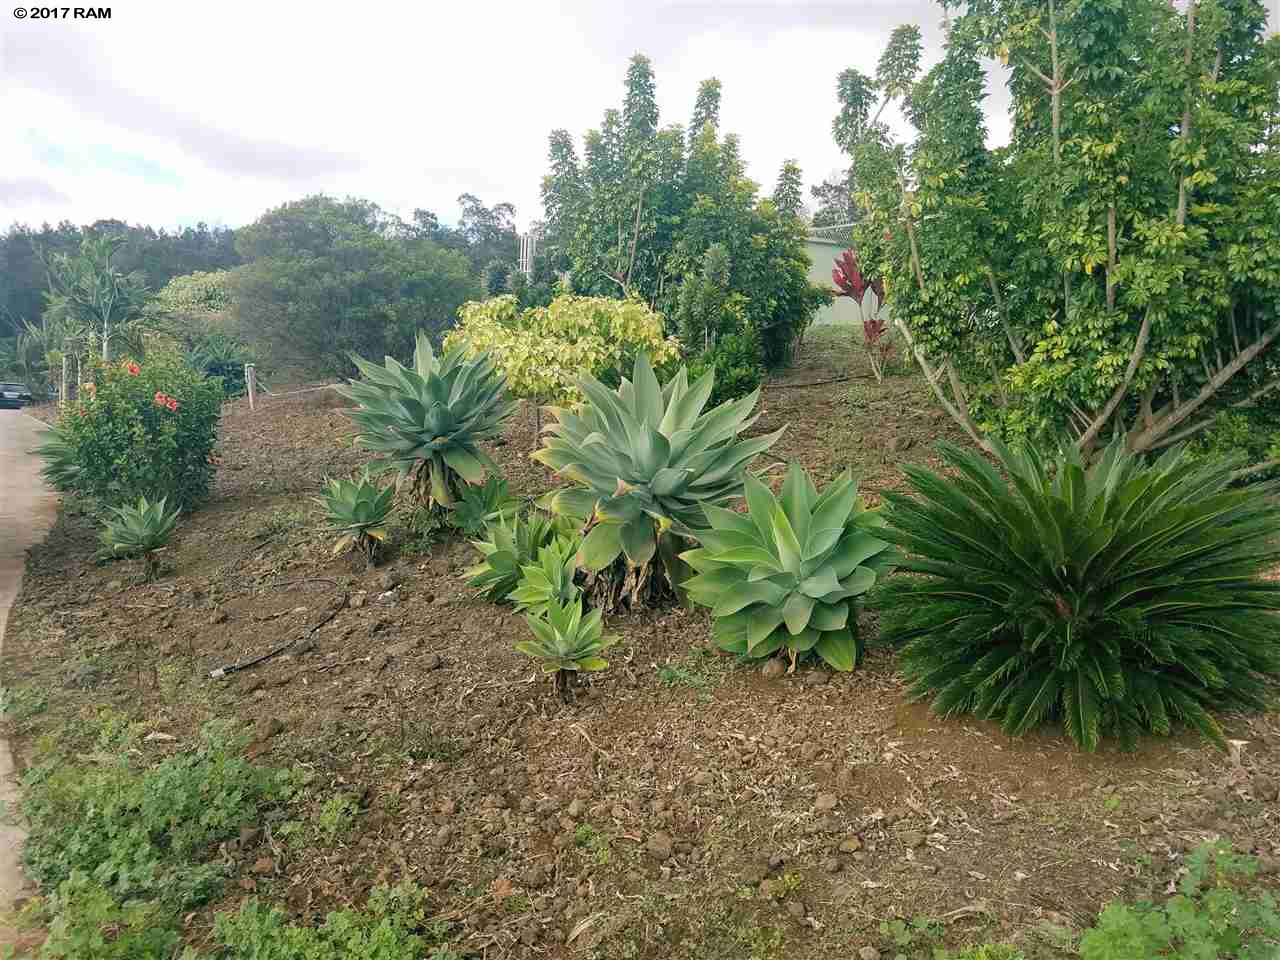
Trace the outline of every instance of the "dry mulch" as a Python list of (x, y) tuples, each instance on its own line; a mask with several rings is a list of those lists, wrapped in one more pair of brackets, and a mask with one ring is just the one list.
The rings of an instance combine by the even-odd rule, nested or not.
[[(324, 476), (346, 474), (366, 461), (332, 392), (228, 406), (218, 450), (223, 462), (211, 502), (184, 520), (168, 558), (174, 570), (155, 585), (135, 585), (130, 567), (92, 565), (92, 528), (66, 510), (46, 544), (34, 551), (3, 659), (8, 683), (46, 690), (50, 708), (14, 729), (21, 764), (52, 746), (73, 750), (108, 708), (177, 739), (143, 743), (149, 759), (191, 743), (205, 720), (231, 717), (254, 735), (249, 751), (263, 764), (303, 766), (311, 784), (290, 806), (221, 850), (235, 878), (218, 910), (254, 894), (282, 902), (304, 920), (362, 898), (372, 884), (410, 879), (427, 886), (455, 951), (491, 957), (702, 958), (844, 957), (869, 944), (893, 955), (879, 924), (894, 917), (934, 919), (940, 943), (1014, 939), (1032, 956), (1054, 957), (1109, 899), (1162, 893), (1189, 847), (1217, 835), (1259, 855), (1272, 875), (1280, 852), (1280, 724), (1275, 715), (1225, 718), (1230, 737), (1248, 742), (1236, 762), (1189, 735), (1085, 757), (1052, 731), (1013, 742), (986, 723), (940, 719), (906, 699), (890, 653), (875, 650), (857, 673), (842, 677), (815, 670), (776, 680), (713, 649), (706, 614), (675, 609), (611, 618), (613, 664), (565, 707), (512, 645), (526, 628), (511, 610), (472, 599), (460, 575), (475, 560), (472, 547), (455, 539), (421, 551), (402, 541), (381, 567), (366, 571), (348, 558), (331, 559), (314, 497)], [(933, 440), (957, 436), (917, 377), (896, 376), (876, 386), (830, 334), (765, 392), (758, 432), (789, 425), (776, 457), (799, 460), (823, 480), (852, 465), (870, 502), (902, 482), (901, 463), (931, 460)], [(533, 495), (551, 484), (546, 470), (526, 457), (534, 441), (533, 414), (522, 412), (493, 451), (517, 491)], [(285, 653), (218, 681), (208, 674), (296, 640)], [(339, 793), (352, 801), (352, 816), (326, 821), (323, 809)], [(191, 940), (202, 942), (209, 911), (190, 919)]]

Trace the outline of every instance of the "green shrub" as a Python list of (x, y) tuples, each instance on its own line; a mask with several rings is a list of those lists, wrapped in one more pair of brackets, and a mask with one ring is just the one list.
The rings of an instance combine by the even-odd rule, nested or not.
[(219, 892), (225, 875), (222, 865), (201, 862), (210, 845), (233, 835), (244, 822), (252, 822), (262, 806), (285, 796), (289, 784), (285, 775), (254, 767), (240, 755), (244, 741), (230, 736), (222, 726), (209, 725), (195, 750), (178, 754), (143, 772), (133, 770), (124, 751), (89, 769), (78, 769), (57, 760), (34, 768), (23, 778), (22, 809), (31, 829), (23, 854), (29, 875), (47, 888), (55, 889), (79, 872), (120, 904), (136, 899), (157, 900), (177, 910), (200, 904)]
[(142, 495), (136, 505), (112, 506), (105, 507), (109, 514), (98, 537), (101, 545), (98, 554), (99, 559), (113, 559), (142, 556), (146, 562), (147, 580), (153, 580), (158, 571), (157, 552), (166, 546), (174, 528), (180, 511), (169, 507), (164, 498), (151, 503)]
[(82, 871), (74, 871), (69, 878), (60, 883), (42, 906), (42, 913), (49, 918), (47, 939), (40, 948), (38, 957), (62, 960), (171, 960), (180, 942), (176, 914), (172, 908), (158, 902), (132, 899), (122, 902)]
[(754, 457), (775, 443), (783, 431), (739, 441), (737, 435), (750, 426), (758, 392), (703, 413), (714, 386), (714, 374), (710, 371), (690, 385), (684, 368), (664, 386), (660, 384), (646, 356), (638, 356), (631, 380), (624, 380), (616, 391), (585, 375), (577, 381), (588, 401), (572, 409), (549, 408), (557, 422), (548, 427), (542, 448), (531, 455), (577, 485), (551, 493), (545, 502), (555, 512), (591, 523), (579, 552), (579, 563), (592, 571), (604, 571), (625, 557), (624, 569), (606, 585), (609, 596), (601, 605), (611, 607), (618, 599), (632, 603), (677, 587), (685, 569), (678, 557), (686, 532), (703, 524), (703, 504), (720, 504), (740, 494), (744, 470)]
[(339, 536), (332, 551), (335, 555), (354, 546), (365, 556), (367, 563), (372, 563), (378, 546), (386, 539), (386, 528), (392, 507), (395, 490), (393, 486), (379, 487), (365, 474), (355, 480), (327, 479), (322, 497), (315, 501), (326, 509), (326, 518), (329, 525)]
[(788, 653), (793, 671), (798, 657), (812, 652), (840, 671), (852, 670), (862, 655), (857, 630), (857, 602), (900, 558), (888, 543), (876, 536), (884, 522), (877, 512), (859, 509), (856, 483), (847, 471), (820, 494), (806, 472), (794, 462), (789, 468), (779, 497), (752, 474), (744, 478), (748, 513), (739, 513), (710, 505), (703, 506), (710, 529), (698, 531), (699, 547), (681, 556), (699, 574), (683, 584), (692, 601), (711, 608), (718, 644), (725, 650), (755, 658), (767, 657), (782, 649)]
[(604, 382), (616, 384), (638, 355), (647, 353), (659, 366), (674, 361), (679, 355), (678, 340), (663, 337), (663, 317), (640, 301), (564, 295), (556, 297), (549, 306), (521, 310), (514, 296), (502, 296), (463, 305), (458, 326), (445, 338), (447, 347), (457, 347), (474, 356), (489, 355), (506, 377), (515, 396), (543, 401), (572, 402), (582, 398), (575, 379), (586, 373)]
[(261, 960), (457, 960), (457, 955), (443, 947), (427, 952), (431, 942), (438, 940), (444, 931), (438, 926), (428, 927), (425, 894), (410, 883), (393, 887), (374, 887), (365, 911), (346, 910), (330, 912), (322, 925), (314, 928), (290, 924), (281, 910), (267, 907), (255, 899), (244, 902), (237, 913), (219, 915), (214, 933), (221, 946), (233, 956)]
[(1234, 854), (1225, 842), (1204, 844), (1188, 856), (1177, 894), (1163, 903), (1111, 904), (1104, 909), (1095, 927), (1084, 934), (1081, 943), (1082, 960), (1145, 960), (1156, 957), (1185, 958), (1189, 960), (1270, 960), (1280, 954), (1280, 912), (1274, 894), (1250, 887), (1259, 867), (1255, 859)]
[(603, 634), (602, 613), (598, 608), (584, 615), (581, 600), (576, 599), (566, 604), (555, 602), (548, 603), (542, 615), (527, 614), (525, 619), (535, 639), (516, 643), (516, 649), (534, 659), (545, 673), (553, 674), (555, 688), (563, 700), (572, 697), (571, 682), (578, 672), (604, 670), (609, 663), (598, 655), (615, 643), (617, 638)]
[[(76, 491), (108, 504), (136, 501), (141, 495), (153, 500), (166, 497), (174, 506), (186, 509), (206, 497), (214, 470), (210, 458), (215, 440), (223, 393), (218, 382), (202, 376), (175, 354), (153, 353), (143, 362), (99, 363), (91, 369), (92, 382), (82, 388), (79, 404), (69, 404), (57, 423), (56, 442), (68, 445), (75, 453), (64, 458), (60, 453), (50, 461), (50, 469), (58, 471)], [(73, 463), (75, 472), (69, 476), (54, 464)]]
[(892, 537), (911, 554), (901, 569), (917, 576), (894, 578), (880, 594), (884, 638), (904, 645), (899, 661), (916, 697), (931, 696), (939, 714), (968, 712), (999, 721), (1009, 735), (1019, 735), (1043, 722), (1061, 718), (1075, 743), (1091, 751), (1105, 734), (1131, 745), (1141, 731), (1168, 733), (1176, 721), (1192, 725), (1220, 742), (1222, 736), (1210, 709), (1263, 708), (1280, 665), (1280, 583), (1259, 576), (1280, 561), (1280, 514), (1264, 485), (1229, 490), (1234, 463), (1218, 459), (1197, 461), (1174, 449), (1149, 465), (1113, 444), (1087, 469), (1072, 451), (1048, 458), (1033, 447), (997, 448), (1008, 480), (977, 453), (944, 444), (939, 451), (957, 475), (950, 479), (919, 467), (905, 468), (917, 497), (889, 494)]
[(507, 397), (505, 380), (483, 354), (471, 360), (455, 349), (437, 358), (425, 334), (419, 331), (412, 369), (388, 357), (383, 368), (353, 355), (352, 359), (364, 378), (336, 389), (359, 406), (350, 416), (360, 429), (358, 441), (367, 448), (386, 457), (380, 465), (397, 471), (402, 479), (411, 477), (415, 494), (428, 505), (453, 506), (459, 498), (462, 484), (481, 484), (488, 472), (498, 472), (498, 467), (478, 444), (497, 435), (504, 421), (515, 411), (516, 403)]
[(715, 371), (715, 386), (708, 403), (713, 407), (728, 400), (736, 399), (746, 395), (757, 389), (764, 380), (764, 368), (759, 359), (760, 349), (755, 335), (750, 331), (723, 335), (713, 347), (691, 360), (688, 367), (688, 374), (691, 380), (695, 380), (709, 370)]

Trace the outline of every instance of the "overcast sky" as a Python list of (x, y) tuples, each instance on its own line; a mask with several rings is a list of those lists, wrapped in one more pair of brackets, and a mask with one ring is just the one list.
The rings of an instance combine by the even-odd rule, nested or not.
[[(812, 184), (843, 164), (830, 138), (837, 72), (850, 65), (872, 72), (891, 28), (915, 21), (925, 32), (928, 63), (938, 58), (940, 8), (925, 0), (705, 0), (548, 0), (337, 4), (224, 0), (216, 5), (177, 0), (99, 0), (112, 6), (110, 21), (20, 21), (0, 7), (0, 223), (114, 218), (169, 227), (201, 221), (238, 227), (283, 202), (320, 191), (363, 196), (402, 216), (421, 206), (453, 221), (458, 193), (473, 192), (487, 204), (513, 202), (521, 227), (540, 214), (538, 192), (550, 129), (566, 127), (578, 138), (621, 100), (627, 58), (639, 50), (654, 61), (662, 123), (687, 122), (699, 81), (713, 75), (723, 83), (722, 131), (739, 133), (750, 175), (769, 189), (784, 158), (795, 158)], [(1008, 139), (1003, 95), (990, 103), (992, 139)]]

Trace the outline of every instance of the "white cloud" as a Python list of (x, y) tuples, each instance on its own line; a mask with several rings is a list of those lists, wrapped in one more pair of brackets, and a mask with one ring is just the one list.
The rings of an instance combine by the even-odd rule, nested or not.
[[(751, 176), (769, 189), (784, 158), (796, 158), (812, 183), (844, 164), (830, 137), (836, 74), (848, 65), (871, 71), (892, 25), (914, 19), (936, 51), (938, 8), (919, 0), (826, 3), (778, 0), (712, 3), (605, 0), (340, 5), (225, 1), (214, 8), (166, 0), (113, 1), (111, 21), (81, 23), (5, 19), (0, 30), (0, 80), (5, 118), (0, 134), (4, 182), (24, 187), (0, 191), (0, 222), (116, 217), (165, 227), (202, 220), (239, 226), (274, 205), (317, 191), (364, 196), (405, 215), (420, 205), (452, 219), (458, 193), (471, 191), (488, 203), (511, 201), (523, 225), (540, 213), (538, 194), (550, 129), (563, 126), (577, 136), (598, 123), (603, 110), (620, 102), (627, 57), (638, 49), (654, 59), (663, 123), (686, 122), (700, 80), (715, 75), (723, 82), (722, 129), (739, 133)], [(113, 162), (95, 167), (93, 157), (110, 155)]]

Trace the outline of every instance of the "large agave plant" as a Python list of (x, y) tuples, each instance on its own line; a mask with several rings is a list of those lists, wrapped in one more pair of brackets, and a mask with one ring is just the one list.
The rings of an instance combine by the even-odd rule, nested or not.
[(107, 506), (108, 516), (99, 535), (100, 547), (97, 556), (103, 560), (142, 556), (145, 562), (145, 575), (148, 580), (154, 579), (159, 571), (157, 552), (166, 546), (175, 526), (180, 510), (168, 506), (165, 498), (150, 502), (144, 495), (136, 505)]
[(881, 593), (883, 636), (904, 645), (899, 659), (916, 697), (932, 697), (935, 710), (945, 715), (968, 711), (998, 721), (1011, 736), (1058, 719), (1078, 746), (1093, 751), (1105, 734), (1131, 745), (1142, 730), (1165, 734), (1179, 721), (1222, 741), (1211, 709), (1264, 707), (1280, 666), (1280, 582), (1261, 579), (1280, 559), (1280, 515), (1268, 487), (1231, 488), (1233, 464), (1220, 460), (1198, 461), (1175, 449), (1148, 465), (1116, 443), (1088, 468), (1072, 450), (1048, 457), (1032, 447), (997, 448), (1005, 476), (975, 452), (943, 444), (940, 453), (957, 474), (950, 479), (921, 468), (906, 468), (917, 496), (889, 495), (891, 536), (910, 552), (902, 570), (916, 575), (892, 580)]
[(395, 491), (393, 486), (381, 487), (370, 480), (367, 474), (355, 480), (327, 479), (322, 497), (314, 499), (326, 509), (326, 518), (332, 529), (339, 535), (332, 550), (335, 555), (354, 546), (366, 557), (366, 563), (372, 563), (378, 547), (386, 538), (386, 526), (391, 509)]
[(358, 439), (366, 448), (386, 456), (386, 465), (398, 471), (401, 479), (411, 478), (415, 492), (430, 505), (454, 506), (462, 485), (483, 483), (487, 472), (499, 469), (481, 448), (479, 442), (495, 436), (517, 404), (506, 395), (505, 380), (483, 354), (471, 360), (455, 349), (437, 358), (425, 334), (419, 331), (413, 367), (408, 369), (389, 356), (382, 367), (353, 355), (352, 360), (365, 378), (336, 389), (359, 406), (350, 416), (361, 429)]
[[(587, 401), (575, 408), (549, 408), (556, 421), (545, 428), (549, 435), (534, 457), (577, 485), (557, 491), (546, 500), (551, 510), (586, 521), (589, 527), (577, 559), (591, 571), (605, 571), (622, 558), (627, 569), (615, 597), (633, 602), (655, 587), (674, 587), (684, 577), (678, 555), (683, 546), (683, 535), (702, 524), (704, 504), (720, 504), (741, 493), (744, 469), (757, 454), (773, 445), (783, 431), (741, 441), (737, 436), (751, 425), (759, 391), (703, 412), (714, 385), (714, 372), (710, 370), (690, 386), (684, 367), (666, 385), (660, 385), (646, 355), (635, 359), (632, 378), (613, 391), (588, 375), (577, 381)], [(650, 583), (655, 556), (660, 576), (656, 585)], [(611, 594), (602, 605), (612, 606), (616, 600)]]
[(575, 599), (567, 603), (550, 603), (542, 616), (526, 615), (526, 621), (535, 638), (517, 643), (516, 649), (537, 660), (543, 671), (554, 675), (555, 688), (562, 699), (572, 699), (571, 682), (578, 672), (604, 670), (609, 664), (599, 655), (616, 642), (616, 637), (603, 635), (602, 612), (596, 608), (584, 616), (581, 599)]
[(786, 650), (793, 670), (798, 656), (812, 652), (840, 671), (852, 670), (861, 656), (855, 605), (899, 560), (898, 552), (877, 535), (884, 522), (877, 512), (859, 508), (856, 483), (847, 471), (819, 493), (809, 476), (796, 464), (790, 465), (779, 497), (753, 475), (744, 478), (748, 512), (744, 514), (709, 505), (703, 507), (711, 529), (698, 532), (701, 546), (682, 555), (698, 574), (684, 584), (692, 601), (711, 608), (718, 644), (725, 650), (758, 658)]

